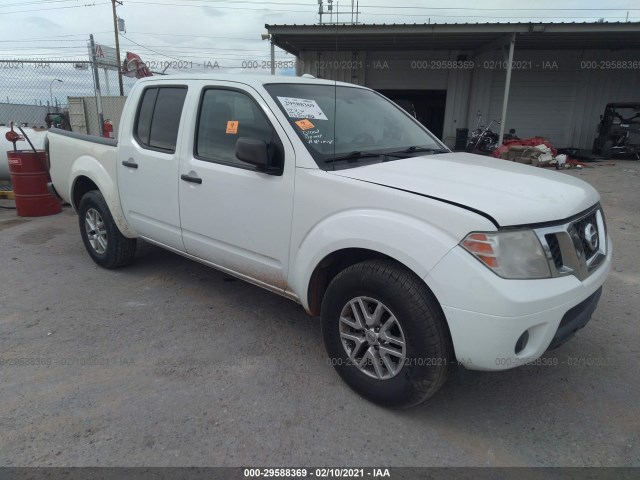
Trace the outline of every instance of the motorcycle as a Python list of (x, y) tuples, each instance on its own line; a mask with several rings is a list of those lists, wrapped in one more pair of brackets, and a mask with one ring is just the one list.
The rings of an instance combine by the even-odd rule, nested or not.
[[(499, 134), (491, 130), (491, 128), (494, 124), (498, 125), (502, 124), (500, 120), (491, 120), (487, 126), (481, 125), (482, 117), (481, 113), (479, 111), (476, 129), (470, 132), (468, 141), (465, 150), (470, 153), (489, 154), (499, 147)], [(515, 129), (510, 129), (508, 134), (503, 135), (503, 143), (508, 140), (518, 139)]]

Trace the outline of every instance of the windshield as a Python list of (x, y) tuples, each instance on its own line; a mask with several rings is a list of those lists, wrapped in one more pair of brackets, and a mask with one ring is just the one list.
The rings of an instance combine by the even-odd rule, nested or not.
[(381, 95), (369, 90), (353, 87), (326, 85), (292, 84), (272, 84), (265, 87), (287, 118), (320, 168), (327, 170), (350, 168), (369, 163), (388, 161), (419, 155), (449, 152), (446, 148), (425, 128), (400, 108)]
[(616, 107), (612, 108), (612, 120), (613, 124), (632, 123), (640, 123), (640, 106), (636, 107)]

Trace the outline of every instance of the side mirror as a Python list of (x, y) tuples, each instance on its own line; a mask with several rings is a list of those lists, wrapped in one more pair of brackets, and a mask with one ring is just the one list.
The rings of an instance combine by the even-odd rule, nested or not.
[(261, 170), (267, 170), (269, 166), (269, 160), (268, 147), (266, 141), (248, 137), (241, 137), (237, 139), (235, 149), (236, 157), (240, 160), (255, 166)]

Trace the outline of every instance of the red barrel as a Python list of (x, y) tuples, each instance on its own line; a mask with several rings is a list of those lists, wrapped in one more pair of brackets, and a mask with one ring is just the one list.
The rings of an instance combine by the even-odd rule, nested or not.
[(32, 151), (8, 151), (7, 155), (11, 181), (13, 188), (17, 214), (23, 217), (45, 216), (60, 213), (62, 209), (60, 201), (49, 193), (47, 183), (51, 181), (45, 166), (45, 152), (41, 150), (37, 153)]

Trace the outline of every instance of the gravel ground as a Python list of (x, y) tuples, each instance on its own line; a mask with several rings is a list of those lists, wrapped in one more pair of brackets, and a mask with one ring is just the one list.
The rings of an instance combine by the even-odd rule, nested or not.
[(385, 410), (365, 401), (344, 385), (326, 361), (318, 322), (292, 302), (155, 247), (142, 243), (134, 266), (111, 272), (94, 266), (81, 243), (75, 214), (68, 208), (56, 216), (21, 220), (11, 210), (0, 210), (0, 247), (2, 254), (0, 313), (0, 406), (0, 466), (327, 466), (640, 466), (640, 388), (638, 308), (640, 304), (640, 162), (616, 160), (566, 174), (579, 176), (600, 190), (615, 248), (614, 265), (591, 323), (566, 345), (546, 356), (558, 359), (558, 366), (528, 366), (495, 374), (458, 369), (439, 393), (422, 406), (406, 411)]

